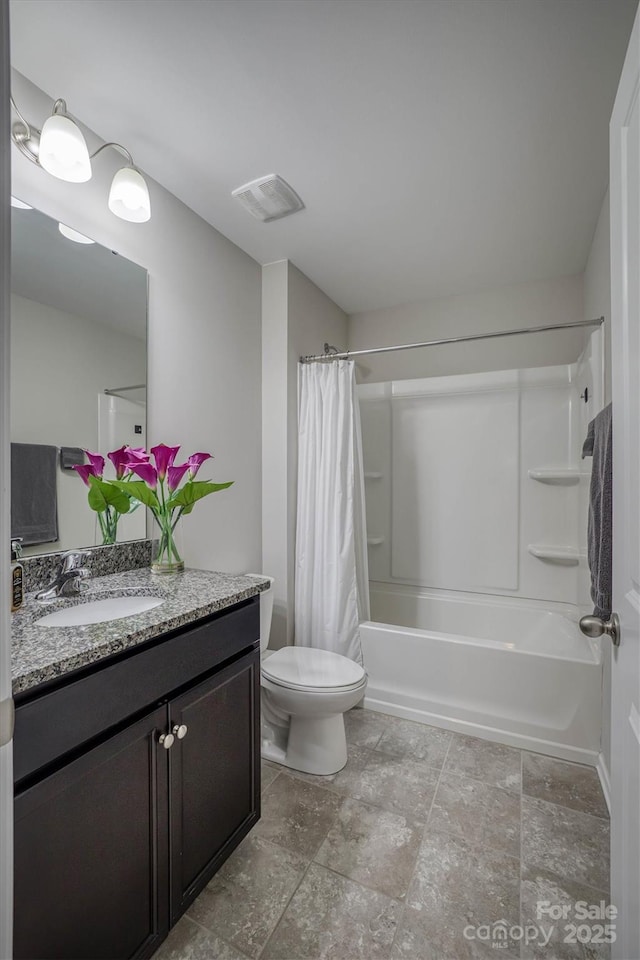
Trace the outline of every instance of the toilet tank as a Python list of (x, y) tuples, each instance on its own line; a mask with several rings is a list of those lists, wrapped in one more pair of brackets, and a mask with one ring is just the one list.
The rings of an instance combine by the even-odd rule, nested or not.
[(266, 650), (269, 640), (272, 618), (274, 598), (274, 578), (268, 577), (264, 577), (270, 581), (270, 585), (268, 589), (260, 594), (260, 647), (261, 651)]

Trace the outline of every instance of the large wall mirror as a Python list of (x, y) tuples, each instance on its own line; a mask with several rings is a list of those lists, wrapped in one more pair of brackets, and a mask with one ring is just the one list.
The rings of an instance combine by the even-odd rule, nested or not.
[[(123, 445), (146, 446), (147, 273), (144, 269), (81, 235), (64, 235), (58, 222), (33, 209), (12, 209), (11, 389), (12, 493), (12, 535), (24, 535), (24, 555), (88, 546), (103, 542), (95, 516), (87, 505), (87, 489), (76, 471), (66, 466), (83, 448), (105, 454)], [(146, 536), (145, 509), (141, 508), (119, 521), (118, 542)]]

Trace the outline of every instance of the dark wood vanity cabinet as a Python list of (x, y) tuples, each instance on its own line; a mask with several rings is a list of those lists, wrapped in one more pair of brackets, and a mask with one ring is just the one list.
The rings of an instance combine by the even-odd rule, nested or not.
[[(19, 958), (110, 958), (151, 957), (172, 926), (260, 816), (258, 601), (251, 601), (160, 642), (47, 693), (46, 710), (37, 697), (16, 703), (16, 770), (28, 771), (17, 784), (15, 803), (15, 904), (14, 957)], [(89, 681), (103, 684), (102, 694), (112, 698), (114, 714), (118, 714), (116, 683), (129, 674), (129, 685), (123, 699), (130, 704), (131, 685), (138, 695), (139, 710), (34, 771), (21, 750), (47, 713), (54, 724), (57, 710), (62, 744), (70, 739), (71, 727), (59, 713), (67, 711), (82, 695), (79, 685)], [(170, 674), (178, 683), (150, 701), (148, 696)], [(209, 670), (202, 670), (204, 649), (209, 649)], [(87, 715), (87, 729), (93, 730), (96, 721)], [(76, 715), (76, 722), (82, 729), (83, 717)]]

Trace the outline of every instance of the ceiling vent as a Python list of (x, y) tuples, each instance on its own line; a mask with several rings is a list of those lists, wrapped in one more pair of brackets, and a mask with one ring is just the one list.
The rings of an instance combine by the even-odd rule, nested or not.
[(237, 199), (253, 217), (264, 222), (268, 222), (287, 216), (304, 208), (304, 204), (296, 192), (278, 175), (272, 174), (252, 181), (232, 191), (232, 196)]

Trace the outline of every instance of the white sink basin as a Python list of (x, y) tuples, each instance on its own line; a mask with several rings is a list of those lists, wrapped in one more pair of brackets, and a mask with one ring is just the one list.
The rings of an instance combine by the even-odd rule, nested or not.
[(51, 627), (78, 626), (99, 623), (128, 617), (154, 608), (165, 602), (162, 598), (151, 596), (121, 596), (91, 601), (68, 607), (49, 614), (35, 621), (36, 625)]

